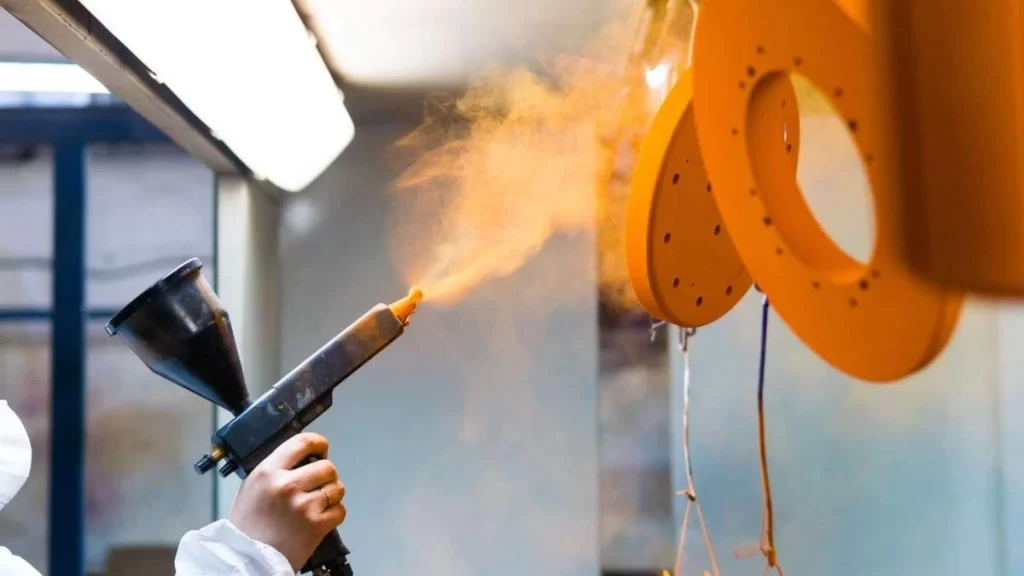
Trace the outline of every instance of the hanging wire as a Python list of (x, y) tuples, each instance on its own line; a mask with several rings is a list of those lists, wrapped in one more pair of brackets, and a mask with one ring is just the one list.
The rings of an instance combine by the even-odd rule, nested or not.
[[(759, 550), (766, 560), (765, 575), (774, 570), (780, 576), (784, 576), (784, 572), (778, 561), (774, 535), (774, 518), (767, 455), (764, 410), (764, 393), (767, 335), (770, 304), (766, 294), (762, 299), (761, 314), (761, 334), (757, 397), (759, 459), (763, 493), (763, 512), (761, 534)], [(738, 549), (735, 553), (737, 557), (747, 557), (753, 553), (746, 549)]]
[(697, 495), (693, 476), (689, 445), (689, 418), (690, 398), (689, 393), (691, 377), (689, 346), (690, 341), (696, 333), (696, 328), (681, 328), (679, 334), (679, 346), (684, 359), (683, 396), (683, 446), (684, 464), (686, 471), (687, 489), (676, 492), (676, 496), (685, 496), (687, 501), (680, 533), (673, 575), (680, 576), (681, 572), (690, 515), (695, 508), (713, 576), (721, 576), (716, 556)]

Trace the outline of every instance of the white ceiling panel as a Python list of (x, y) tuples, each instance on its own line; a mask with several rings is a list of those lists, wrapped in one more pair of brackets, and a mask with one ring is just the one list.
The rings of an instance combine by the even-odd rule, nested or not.
[[(423, 86), (459, 84), (489, 66), (532, 61), (583, 45), (609, 20), (613, 6), (622, 6), (623, 0), (392, 0), (372, 2), (349, 0), (296, 0), (322, 41), (322, 49), (333, 69), (349, 83), (379, 86)], [(642, 0), (633, 3), (642, 7)]]

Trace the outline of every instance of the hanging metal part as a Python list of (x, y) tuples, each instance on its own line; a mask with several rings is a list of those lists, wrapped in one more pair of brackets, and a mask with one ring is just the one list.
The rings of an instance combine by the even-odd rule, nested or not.
[[(769, 299), (765, 295), (762, 299), (761, 313), (760, 352), (757, 397), (758, 433), (759, 458), (764, 501), (762, 524), (762, 532), (759, 546), (759, 550), (766, 560), (764, 575), (774, 570), (779, 576), (784, 576), (783, 569), (778, 562), (777, 551), (775, 546), (773, 505), (771, 493), (767, 455), (764, 410), (764, 390), (768, 323), (770, 306)], [(752, 555), (752, 551), (747, 547), (736, 550), (735, 555), (739, 557), (746, 557)]]
[[(712, 0), (702, 4), (693, 64), (696, 133), (718, 210), (745, 267), (772, 298), (772, 305), (790, 329), (829, 364), (856, 378), (872, 382), (892, 382), (916, 372), (935, 359), (950, 339), (959, 317), (962, 296), (919, 281), (901, 261), (900, 224), (910, 189), (900, 185), (901, 159), (892, 136), (900, 127), (878, 94), (890, 94), (889, 77), (877, 68), (880, 40), (862, 23), (870, 18), (871, 5), (881, 3), (847, 0), (786, 0), (784, 10), (776, 0)], [(796, 73), (828, 92), (828, 101), (846, 122), (846, 134), (854, 141), (870, 185), (877, 222), (875, 249), (869, 262), (857, 262), (840, 249), (820, 225), (801, 192), (796, 172), (799, 156), (800, 122), (791, 75)], [(934, 134), (956, 133), (954, 127), (925, 131), (927, 142), (935, 141)], [(786, 140), (780, 138), (780, 115), (787, 110), (795, 113), (786, 120)], [(944, 152), (921, 158), (924, 165), (951, 150), (938, 145)], [(941, 116), (949, 106), (939, 105), (931, 109)]]
[[(715, 203), (712, 183), (705, 170), (697, 138), (692, 97), (693, 75), (688, 71), (683, 73), (658, 112), (655, 121), (648, 132), (633, 173), (626, 211), (625, 241), (627, 266), (634, 294), (641, 305), (652, 315), (678, 325), (700, 327), (716, 321), (734, 307), (748, 290), (752, 282), (732, 242)], [(779, 123), (796, 114), (795, 106), (776, 110)]]
[(686, 328), (680, 327), (678, 344), (681, 352), (688, 352), (689, 339), (696, 335), (696, 328), (688, 327)]
[[(674, 576), (680, 576), (685, 549), (685, 545), (691, 511), (695, 509), (709, 560), (712, 576), (721, 576), (715, 553), (698, 499), (693, 476), (689, 445), (689, 417), (690, 399), (689, 392), (691, 376), (689, 350), (689, 343), (696, 333), (696, 328), (680, 328), (679, 332), (679, 347), (684, 359), (683, 400), (683, 446), (684, 464), (686, 471), (687, 488), (676, 492), (676, 496), (685, 496), (687, 501), (682, 523), (674, 568)], [(705, 575), (710, 574), (705, 571)]]
[(649, 333), (650, 337), (650, 342), (655, 343), (657, 339), (657, 330), (667, 324), (665, 321), (656, 320), (654, 316), (650, 316), (650, 329)]

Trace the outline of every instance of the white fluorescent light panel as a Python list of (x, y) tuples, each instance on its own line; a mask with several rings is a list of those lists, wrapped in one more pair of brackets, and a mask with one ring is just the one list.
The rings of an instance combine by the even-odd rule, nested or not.
[(73, 64), (53, 63), (0, 62), (0, 92), (33, 93), (88, 94), (109, 94), (106, 88), (79, 66)]
[(290, 0), (81, 0), (82, 4), (136, 56), (259, 178), (265, 178), (282, 189), (294, 192), (302, 190), (328, 166), (352, 140), (354, 128), (339, 91)]

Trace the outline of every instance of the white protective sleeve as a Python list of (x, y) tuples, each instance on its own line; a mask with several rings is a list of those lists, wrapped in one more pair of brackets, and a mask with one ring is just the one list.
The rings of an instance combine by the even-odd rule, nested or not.
[[(295, 572), (285, 557), (273, 547), (249, 538), (227, 520), (219, 520), (199, 530), (186, 533), (180, 542), (175, 561), (176, 576), (294, 576)], [(5, 572), (0, 571), (5, 576)]]
[(7, 576), (40, 576), (40, 573), (20, 557), (14, 555), (6, 548), (0, 546), (0, 575)]

